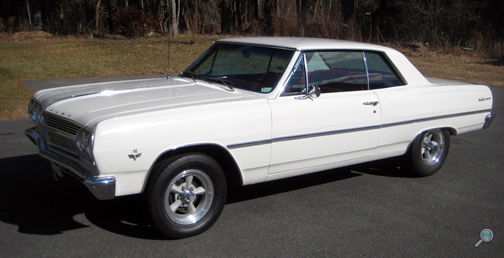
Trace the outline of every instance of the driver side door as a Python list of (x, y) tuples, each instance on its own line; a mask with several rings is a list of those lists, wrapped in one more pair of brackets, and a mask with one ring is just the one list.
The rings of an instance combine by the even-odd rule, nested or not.
[[(331, 168), (352, 164), (371, 157), (378, 142), (381, 118), (380, 106), (378, 98), (373, 91), (368, 90), (368, 78), (364, 61), (364, 53), (359, 51), (326, 51), (304, 53), (301, 60), (291, 75), (283, 94), (279, 97), (269, 101), (272, 113), (272, 153), (271, 162), (268, 174), (268, 179), (275, 179), (318, 171)], [(320, 97), (307, 97), (306, 93), (310, 86), (318, 87), (322, 90)]]

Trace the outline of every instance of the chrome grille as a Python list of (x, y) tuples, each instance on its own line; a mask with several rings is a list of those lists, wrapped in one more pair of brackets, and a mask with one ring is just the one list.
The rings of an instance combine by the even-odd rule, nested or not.
[(47, 126), (56, 129), (60, 131), (63, 131), (69, 134), (76, 135), (78, 130), (83, 127), (75, 123), (49, 113), (45, 113), (44, 116), (45, 122)]
[(49, 145), (74, 155), (78, 155), (79, 150), (75, 140), (78, 130), (83, 127), (74, 122), (50, 113), (45, 113), (44, 116), (45, 124), (47, 128), (48, 140)]
[(66, 137), (67, 136), (60, 135), (54, 132), (48, 131), (48, 135), (50, 144), (71, 152), (78, 152), (79, 150), (75, 141)]

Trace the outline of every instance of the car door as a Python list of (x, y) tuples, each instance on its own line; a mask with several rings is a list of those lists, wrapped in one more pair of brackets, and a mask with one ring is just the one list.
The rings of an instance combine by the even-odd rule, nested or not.
[[(368, 159), (372, 156), (378, 140), (380, 127), (380, 103), (374, 92), (368, 89), (367, 75), (363, 52), (355, 51), (325, 51), (323, 52), (307, 52), (302, 55), (294, 69), (282, 95), (275, 99), (269, 101), (272, 114), (272, 155), (268, 178), (272, 179), (312, 172), (359, 162)], [(307, 97), (306, 92), (310, 86), (318, 86), (321, 91), (320, 97)]]

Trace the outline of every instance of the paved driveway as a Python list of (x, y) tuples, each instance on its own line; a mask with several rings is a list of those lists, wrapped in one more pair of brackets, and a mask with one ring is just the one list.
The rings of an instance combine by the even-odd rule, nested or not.
[[(377, 162), (231, 190), (228, 202), (219, 220), (210, 230), (196, 237), (180, 240), (164, 240), (146, 224), (140, 211), (138, 197), (124, 197), (109, 201), (98, 202), (79, 184), (69, 179), (55, 183), (43, 171), (35, 147), (23, 134), (24, 129), (32, 125), (29, 120), (0, 121), (0, 257), (336, 257), (368, 256), (376, 257), (501, 257), (504, 249), (504, 136), (504, 88), (492, 88), (497, 117), (490, 129), (453, 137), (450, 153), (444, 167), (435, 175), (424, 178), (407, 177), (390, 162)], [(83, 78), (24, 82), (33, 89), (97, 81), (101, 78)], [(495, 236), (493, 240), (476, 248), (481, 229), (490, 228)]]

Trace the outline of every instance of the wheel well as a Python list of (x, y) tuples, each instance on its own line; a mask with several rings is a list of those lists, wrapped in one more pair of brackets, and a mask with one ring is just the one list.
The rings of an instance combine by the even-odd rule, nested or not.
[(407, 147), (405, 153), (406, 155), (411, 149), (411, 147), (415, 139), (421, 134), (429, 130), (436, 129), (440, 129), (444, 131), (446, 131), (445, 130), (449, 132), (450, 136), (455, 136), (457, 135), (457, 131), (455, 128), (451, 127), (441, 127), (439, 128), (434, 128), (426, 129), (422, 131), (416, 135), (415, 136), (410, 142)]
[(242, 186), (243, 182), (238, 165), (228, 150), (220, 146), (212, 144), (206, 144), (204, 145), (200, 145), (188, 146), (170, 150), (166, 152), (159, 156), (149, 171), (148, 180), (146, 180), (146, 184), (150, 180), (152, 169), (159, 163), (172, 157), (183, 154), (188, 153), (201, 153), (209, 156), (215, 160), (221, 167), (224, 173), (229, 187), (235, 187)]
[(457, 130), (455, 128), (450, 127), (446, 128), (439, 128), (443, 130), (448, 130), (450, 135), (452, 136), (456, 136), (457, 134)]

